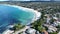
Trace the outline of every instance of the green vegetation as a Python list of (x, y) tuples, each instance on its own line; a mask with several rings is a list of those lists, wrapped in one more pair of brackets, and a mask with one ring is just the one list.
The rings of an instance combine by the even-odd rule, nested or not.
[(32, 27), (40, 32), (43, 32), (41, 31), (45, 28), (41, 25), (44, 23), (44, 18), (43, 20), (44, 16), (43, 18), (44, 14), (42, 11), (42, 13), (41, 18), (36, 21), (33, 23), (32, 22)]
[(18, 33), (20, 34), (24, 33), (22, 32)]
[(57, 34), (57, 32), (51, 32), (53, 33), (49, 33), (52, 34)]
[[(13, 2), (0, 2), (0, 3), (2, 3), (2, 4), (11, 4), (11, 5), (18, 5), (18, 6), (23, 6), (23, 7), (31, 8), (35, 10), (37, 10), (42, 13), (41, 18), (33, 23), (32, 23), (32, 26), (35, 29), (39, 31), (42, 31), (44, 29), (44, 27), (42, 26), (44, 23), (46, 21), (44, 20), (44, 16), (45, 14), (48, 14), (52, 16), (55, 16), (56, 15), (56, 17), (60, 18), (60, 14), (56, 14), (56, 13), (60, 13), (60, 2), (26, 2), (26, 3), (25, 2), (17, 2), (15, 1), (15, 2), (13, 1)], [(20, 24), (15, 24), (15, 26), (13, 27), (15, 31), (23, 28), (24, 26)], [(53, 17), (50, 22), (53, 23), (54, 22)], [(57, 34), (56, 32), (50, 33), (50, 34)], [(58, 28), (60, 30), (60, 26), (58, 26)], [(45, 28), (45, 29), (48, 29), (48, 28)], [(39, 10), (38, 9), (39, 9)], [(55, 14), (55, 15), (54, 14)]]
[(57, 26), (58, 30), (59, 32), (60, 30), (60, 24)]
[(15, 24), (13, 28), (15, 32), (16, 31), (21, 29), (25, 26), (20, 24), (20, 23), (16, 24)]

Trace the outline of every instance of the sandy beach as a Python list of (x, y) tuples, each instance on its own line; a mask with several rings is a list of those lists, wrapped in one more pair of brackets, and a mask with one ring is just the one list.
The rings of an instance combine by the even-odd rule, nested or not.
[[(26, 11), (26, 9), (28, 13), (29, 11), (35, 13), (35, 15), (31, 22), (32, 23), (38, 19), (40, 18), (41, 14), (41, 13), (36, 10), (32, 9), (19, 6), (13, 5), (5, 4), (1, 4), (3, 5), (13, 7), (20, 9), (23, 9), (21, 10)], [(3, 32), (7, 34), (9, 32)], [(27, 25), (30, 24), (29, 22)]]
[[(35, 21), (40, 18), (41, 14), (41, 13), (36, 10), (28, 8), (15, 5), (3, 4), (0, 5), (8, 6), (20, 9), (27, 12), (29, 12), (29, 11), (35, 13), (34, 15), (35, 15), (31, 22), (30, 22), (26, 25), (30, 25), (29, 24), (34, 22)], [(26, 11), (26, 10), (27, 10), (27, 11)]]

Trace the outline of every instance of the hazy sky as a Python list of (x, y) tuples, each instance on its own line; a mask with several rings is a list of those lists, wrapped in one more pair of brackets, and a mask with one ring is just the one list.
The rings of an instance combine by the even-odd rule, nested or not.
[[(16, 1), (33, 1), (31, 0), (13, 0)], [(33, 0), (36, 1), (51, 1), (49, 0)], [(1, 1), (14, 1), (12, 0), (0, 0)], [(60, 0), (54, 0), (55, 1), (60, 1)], [(52, 0), (52, 1), (53, 1), (53, 0)]]
[(60, 1), (60, 0), (54, 0), (56, 1)]
[(9, 1), (7, 0), (0, 0), (1, 1)]
[(0, 0), (1, 1), (31, 1), (29, 0)]

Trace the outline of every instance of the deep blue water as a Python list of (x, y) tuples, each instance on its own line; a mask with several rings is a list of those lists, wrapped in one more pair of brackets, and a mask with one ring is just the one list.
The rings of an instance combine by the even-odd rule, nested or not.
[(31, 22), (32, 18), (33, 20), (34, 14), (35, 13), (28, 11), (28, 13), (26, 9), (26, 11), (24, 11), (21, 9), (16, 8), (14, 7), (2, 5), (0, 5), (0, 33), (7, 29), (7, 26), (15, 23), (20, 23), (24, 25), (25, 25), (30, 22)]

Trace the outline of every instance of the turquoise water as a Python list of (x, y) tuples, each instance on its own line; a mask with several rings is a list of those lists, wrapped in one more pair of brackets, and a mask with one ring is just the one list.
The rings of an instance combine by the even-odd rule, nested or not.
[(26, 11), (21, 10), (23, 9), (19, 9), (14, 7), (2, 5), (0, 5), (0, 32), (3, 32), (7, 27), (9, 25), (16, 23), (20, 23), (24, 25), (29, 24), (27, 23), (31, 22), (32, 18), (33, 20), (34, 14), (34, 13), (26, 10)]

